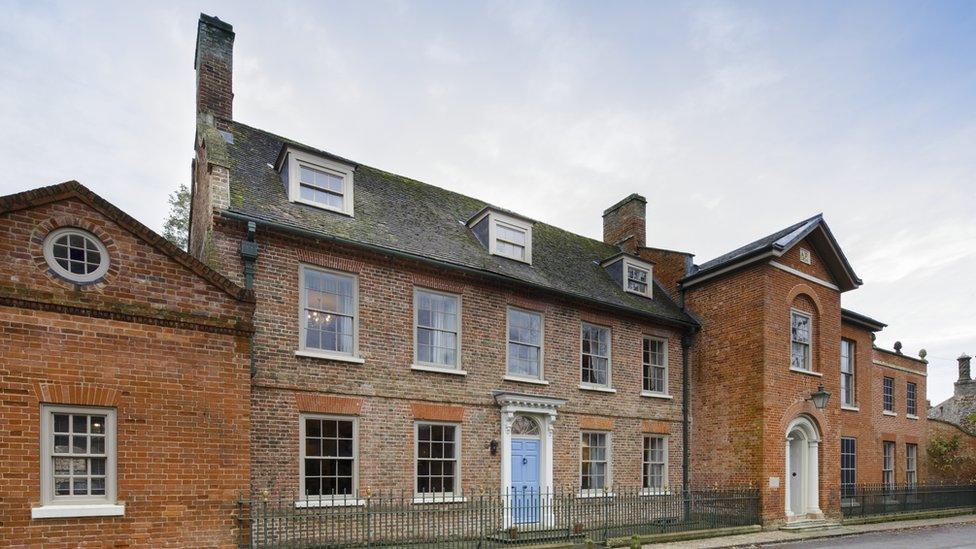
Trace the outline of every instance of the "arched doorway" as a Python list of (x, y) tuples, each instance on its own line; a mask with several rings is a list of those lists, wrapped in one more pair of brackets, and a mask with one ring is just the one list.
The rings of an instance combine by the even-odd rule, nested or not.
[(813, 419), (805, 415), (800, 415), (791, 422), (786, 431), (785, 457), (786, 473), (785, 508), (787, 520), (797, 520), (822, 518), (822, 513), (819, 507), (819, 445), (821, 438), (820, 431)]

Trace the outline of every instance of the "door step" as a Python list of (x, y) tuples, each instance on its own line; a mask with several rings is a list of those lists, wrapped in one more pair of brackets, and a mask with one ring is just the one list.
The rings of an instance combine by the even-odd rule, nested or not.
[(803, 532), (828, 530), (840, 527), (840, 524), (836, 522), (832, 522), (824, 519), (807, 519), (803, 520), (794, 520), (780, 527), (780, 530), (792, 532)]

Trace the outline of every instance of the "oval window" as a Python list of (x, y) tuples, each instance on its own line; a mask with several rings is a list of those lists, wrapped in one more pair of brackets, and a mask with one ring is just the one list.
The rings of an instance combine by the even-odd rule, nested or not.
[(62, 228), (51, 232), (45, 240), (44, 247), (44, 256), (48, 264), (55, 273), (64, 278), (74, 282), (83, 283), (93, 282), (104, 276), (108, 269), (109, 259), (107, 251), (103, 243), (90, 233), (76, 228)]

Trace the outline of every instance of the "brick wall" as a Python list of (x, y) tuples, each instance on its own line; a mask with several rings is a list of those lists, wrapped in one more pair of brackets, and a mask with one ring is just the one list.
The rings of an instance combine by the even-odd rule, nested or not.
[(958, 446), (953, 455), (957, 460), (946, 468), (937, 467), (931, 462), (927, 468), (928, 478), (929, 483), (976, 483), (976, 435), (963, 430), (953, 424), (938, 420), (927, 420), (928, 441), (951, 441), (956, 438)]
[(638, 251), (639, 256), (654, 263), (654, 275), (665, 288), (673, 299), (680, 300), (680, 294), (677, 283), (686, 276), (688, 267), (694, 255), (686, 253), (662, 249), (645, 247)]
[[(231, 296), (82, 201), (68, 198), (60, 201), (0, 214), (0, 395), (0, 417), (5, 425), (0, 457), (0, 546), (229, 547), (235, 544), (234, 501), (246, 489), (249, 468), (247, 330), (250, 305)], [(31, 508), (40, 504), (40, 404), (112, 406), (117, 412), (117, 500), (125, 504), (125, 516), (60, 519), (31, 519)], [(78, 287), (50, 273), (39, 254), (44, 235), (55, 226), (82, 226), (106, 243), (113, 265), (101, 283)]]
[[(424, 404), (448, 405), (462, 410), (462, 483), (465, 491), (497, 490), (500, 484), (500, 455), (491, 456), (487, 446), (492, 439), (500, 440), (500, 415), (490, 393), (495, 389), (566, 399), (555, 422), (554, 484), (559, 487), (579, 485), (579, 417), (598, 417), (612, 424), (613, 483), (626, 487), (640, 484), (641, 433), (648, 430), (670, 434), (670, 485), (680, 485), (681, 459), (681, 358), (680, 333), (674, 329), (580, 307), (572, 303), (426, 267), (317, 241), (270, 233), (259, 227), (256, 238), (262, 250), (256, 265), (255, 288), (258, 301), (255, 317), (258, 373), (254, 380), (252, 407), (253, 490), (293, 497), (297, 494), (299, 411), (330, 412), (331, 401), (306, 396), (336, 395), (362, 401), (354, 413), (359, 419), (359, 488), (378, 490), (413, 490), (413, 423)], [(359, 349), (365, 364), (353, 364), (324, 359), (298, 357), (299, 265), (304, 263), (351, 273), (358, 277), (360, 305)], [(413, 293), (415, 285), (461, 294), (461, 362), (466, 377), (413, 370)], [(544, 313), (544, 357), (545, 386), (504, 380), (506, 357), (506, 309), (511, 305)], [(583, 319), (612, 327), (612, 394), (580, 390), (580, 324)], [(668, 337), (670, 400), (641, 397), (641, 341), (644, 334)], [(243, 271), (235, 250), (244, 233), (241, 223), (217, 222), (215, 247), (229, 276)]]

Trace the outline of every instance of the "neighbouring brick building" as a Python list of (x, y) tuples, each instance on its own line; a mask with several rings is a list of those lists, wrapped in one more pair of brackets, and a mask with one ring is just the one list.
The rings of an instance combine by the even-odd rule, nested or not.
[(0, 451), (0, 547), (195, 547), (234, 546), (235, 500), (248, 489), (249, 453), (249, 353), (251, 294), (181, 250), (74, 181), (0, 198), (0, 416), (4, 425)]
[[(190, 236), (190, 252), (256, 294), (253, 376), (251, 396), (251, 491), (297, 499), (299, 505), (358, 504), (357, 493), (389, 489), (406, 491), (418, 501), (457, 501), (480, 491), (571, 486), (587, 497), (622, 485), (657, 491), (690, 485), (752, 485), (761, 488), (764, 523), (777, 524), (839, 517), (842, 483), (917, 481), (924, 477), (926, 361), (873, 347), (873, 334), (885, 325), (841, 307), (841, 294), (862, 285), (821, 215), (815, 216), (698, 266), (690, 254), (647, 246), (644, 197), (632, 195), (605, 210), (602, 242), (579, 236), (466, 196), (383, 171), (233, 120), (232, 66), (234, 34), (227, 22), (201, 15), (196, 56), (198, 113)], [(821, 410), (813, 401), (832, 395)]]

